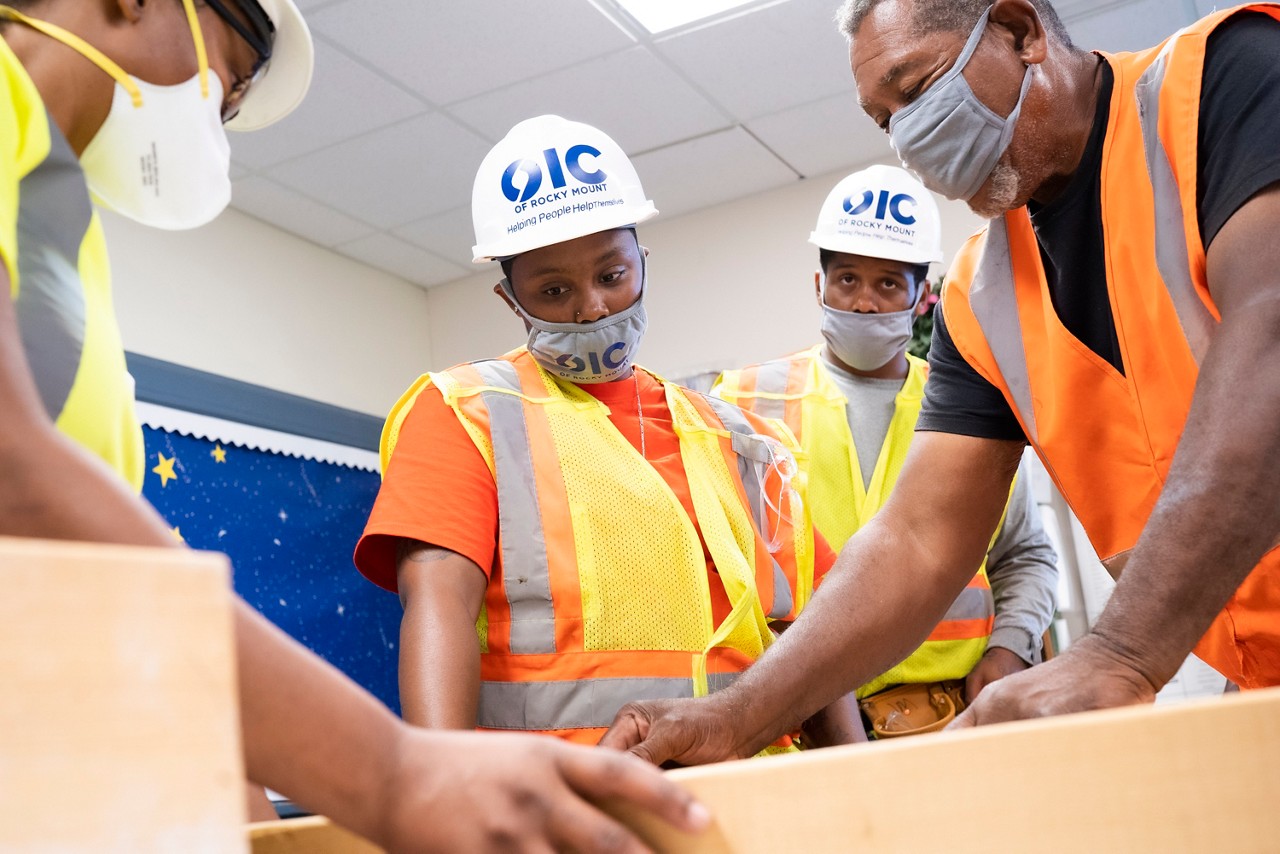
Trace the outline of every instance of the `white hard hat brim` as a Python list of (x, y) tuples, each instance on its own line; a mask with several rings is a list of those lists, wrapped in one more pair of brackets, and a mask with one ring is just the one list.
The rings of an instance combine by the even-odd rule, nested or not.
[(633, 228), (659, 214), (652, 201), (647, 201), (639, 211), (632, 209), (621, 209), (615, 220), (597, 218), (591, 222), (589, 230), (578, 227), (556, 232), (550, 236), (546, 233), (530, 234), (526, 239), (503, 240), (500, 246), (476, 245), (472, 247), (474, 264), (484, 264), (509, 258), (550, 245), (555, 245), (592, 234), (622, 228)]
[(809, 242), (818, 247), (829, 251), (872, 258), (878, 258), (916, 264), (941, 263), (944, 259), (941, 252), (922, 251), (918, 248), (904, 245), (900, 247), (886, 241), (869, 239), (853, 235), (837, 235), (815, 232), (810, 233)]
[(294, 0), (258, 0), (275, 27), (275, 36), (271, 58), (260, 79), (255, 82), (246, 95), (235, 118), (226, 123), (226, 129), (242, 132), (256, 130), (269, 126), (291, 113), (301, 102), (309, 89), (314, 67), (314, 46), (310, 32)]

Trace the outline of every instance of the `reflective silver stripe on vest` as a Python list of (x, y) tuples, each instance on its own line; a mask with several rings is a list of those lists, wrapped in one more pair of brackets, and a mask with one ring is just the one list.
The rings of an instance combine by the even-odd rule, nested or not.
[(1146, 161), (1153, 191), (1155, 252), (1157, 267), (1171, 298), (1182, 329), (1197, 364), (1202, 361), (1216, 323), (1196, 291), (1190, 269), (1182, 200), (1170, 161), (1158, 133), (1160, 91), (1167, 71), (1170, 51), (1177, 40), (1172, 38), (1154, 62), (1148, 67), (1135, 86)]
[[(625, 677), (543, 682), (481, 682), (477, 724), (482, 728), (531, 731), (609, 727), (621, 706), (634, 701), (693, 697), (693, 681), (688, 678)], [(713, 693), (728, 686), (739, 674), (708, 674), (708, 688)]]
[[(510, 650), (514, 653), (530, 654), (555, 652), (555, 618), (550, 586), (549, 566), (531, 450), (522, 397), (491, 390), (481, 394), (489, 413), (498, 502), (501, 552), (505, 594), (510, 608)], [(516, 367), (508, 361), (492, 360), (472, 364), (487, 385), (519, 392), (522, 388)]]
[(981, 327), (1018, 412), (1028, 431), (1028, 438), (1033, 444), (1037, 442), (1036, 427), (1022, 330), (1013, 275), (1007, 226), (1003, 216), (990, 221), (979, 262), (969, 292), (970, 306)]
[(951, 604), (942, 621), (955, 621), (985, 619), (994, 616), (994, 601), (992, 593), (988, 588), (969, 587), (962, 591), (959, 597)]
[[(710, 397), (706, 397), (725, 427), (731, 432), (731, 447), (737, 458), (739, 472), (758, 534), (763, 538), (769, 537), (769, 521), (764, 496), (764, 486), (761, 480), (761, 468), (754, 463), (769, 464), (772, 460), (771, 452), (738, 407), (725, 401)], [(774, 595), (772, 604), (766, 616), (777, 620), (791, 613), (794, 601), (789, 582), (777, 560), (772, 558), (774, 581)]]
[(51, 150), (45, 160), (20, 181), (17, 230), (19, 292), (14, 308), (26, 356), (44, 406), (51, 419), (57, 419), (65, 406), (81, 364), (86, 328), (86, 307), (79, 267), (80, 248), (92, 220), (92, 209), (82, 170), (75, 155), (57, 126), (49, 122)]
[[(775, 360), (760, 365), (757, 369), (755, 391), (773, 394), (786, 394), (791, 363), (785, 360)], [(753, 398), (751, 410), (762, 417), (784, 419), (786, 401), (772, 398)]]

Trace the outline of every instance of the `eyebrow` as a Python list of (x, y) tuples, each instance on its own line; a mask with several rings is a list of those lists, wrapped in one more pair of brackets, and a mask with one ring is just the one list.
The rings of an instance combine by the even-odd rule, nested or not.
[[(535, 270), (529, 273), (530, 278), (550, 275), (563, 275), (569, 272), (567, 269), (556, 266), (547, 266)], [(605, 263), (611, 260), (616, 256), (623, 254), (623, 250), (615, 248), (608, 250), (599, 256), (594, 263), (597, 266)]]

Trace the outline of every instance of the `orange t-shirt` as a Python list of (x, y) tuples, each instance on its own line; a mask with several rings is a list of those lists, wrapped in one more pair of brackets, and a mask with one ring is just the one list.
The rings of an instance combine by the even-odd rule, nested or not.
[[(404, 538), (417, 540), (464, 555), (490, 576), (498, 557), (497, 542), (499, 527), (496, 483), (485, 461), (438, 388), (432, 386), (422, 392), (403, 423), (374, 506), (354, 557), (357, 568), (369, 580), (393, 592), (397, 591), (397, 539)], [(624, 380), (579, 386), (610, 408), (610, 421), (637, 450), (641, 449), (641, 425), (636, 397), (642, 402), (644, 455), (678, 498), (697, 529), (698, 525), (673, 423), (662, 384), (641, 369)], [(815, 530), (815, 584), (834, 564), (835, 554)], [(729, 604), (721, 584), (712, 583), (713, 617), (718, 621), (728, 614)], [(773, 433), (762, 420), (746, 412), (746, 416), (760, 433)], [(709, 573), (716, 567), (703, 541)]]

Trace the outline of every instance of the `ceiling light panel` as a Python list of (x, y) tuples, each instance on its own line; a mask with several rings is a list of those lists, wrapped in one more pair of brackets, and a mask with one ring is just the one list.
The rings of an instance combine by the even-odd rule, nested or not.
[(680, 3), (669, 0), (617, 0), (615, 1), (652, 34), (660, 33), (752, 4), (756, 0), (684, 0)]

